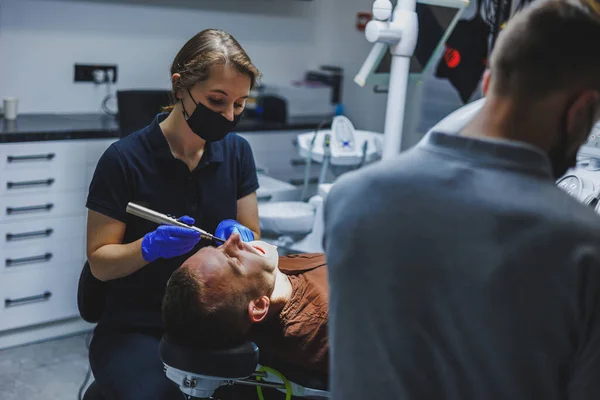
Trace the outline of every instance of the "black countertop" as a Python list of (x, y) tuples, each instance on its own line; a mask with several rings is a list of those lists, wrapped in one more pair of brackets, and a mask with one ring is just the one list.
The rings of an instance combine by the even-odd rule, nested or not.
[[(104, 114), (21, 114), (13, 121), (0, 118), (0, 143), (10, 143), (40, 141), (90, 139), (119, 138), (119, 124), (115, 118)], [(288, 130), (313, 130), (321, 121), (321, 117), (308, 118), (292, 120), (287, 123), (270, 122), (242, 118), (236, 129), (238, 133), (255, 132), (262, 132)]]

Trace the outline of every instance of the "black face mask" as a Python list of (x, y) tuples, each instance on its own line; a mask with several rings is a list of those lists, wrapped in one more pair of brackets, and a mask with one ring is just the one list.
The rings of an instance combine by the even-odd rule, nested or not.
[(182, 100), (183, 113), (187, 123), (192, 131), (207, 142), (213, 142), (221, 140), (236, 127), (241, 117), (241, 114), (234, 117), (233, 121), (230, 121), (219, 113), (211, 110), (198, 101), (197, 103), (188, 90), (191, 99), (195, 103), (196, 107), (192, 115), (189, 115), (186, 110)]

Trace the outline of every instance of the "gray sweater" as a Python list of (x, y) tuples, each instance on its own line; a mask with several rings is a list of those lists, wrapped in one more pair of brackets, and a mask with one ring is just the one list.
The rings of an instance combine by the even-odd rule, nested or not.
[(491, 141), (434, 133), (425, 137), (416, 147), (394, 158), (343, 176), (329, 194), (325, 208), (325, 239), (330, 285), (331, 388), (334, 400), (507, 400), (600, 399), (600, 216), (555, 186), (547, 157), (534, 147), (513, 142)]

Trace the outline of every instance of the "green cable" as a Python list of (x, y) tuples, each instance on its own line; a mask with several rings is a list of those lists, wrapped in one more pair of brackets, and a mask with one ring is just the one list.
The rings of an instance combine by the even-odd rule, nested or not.
[[(279, 372), (273, 369), (268, 367), (263, 366), (256, 371), (258, 372), (266, 372), (271, 374), (277, 377), (282, 380), (285, 386), (286, 394), (286, 400), (291, 400), (292, 394), (292, 389), (291, 384), (285, 376)], [(259, 400), (264, 400), (261, 386), (257, 386), (257, 391)], [(257, 380), (261, 381), (261, 378), (257, 376)]]

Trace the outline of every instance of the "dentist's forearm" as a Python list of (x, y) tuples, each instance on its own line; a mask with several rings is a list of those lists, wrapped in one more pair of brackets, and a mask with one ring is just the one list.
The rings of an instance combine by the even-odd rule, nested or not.
[(94, 251), (88, 258), (92, 273), (96, 278), (102, 281), (109, 281), (127, 276), (139, 270), (149, 263), (143, 259), (141, 247), (142, 239), (136, 241), (128, 244), (108, 244), (101, 247)]

